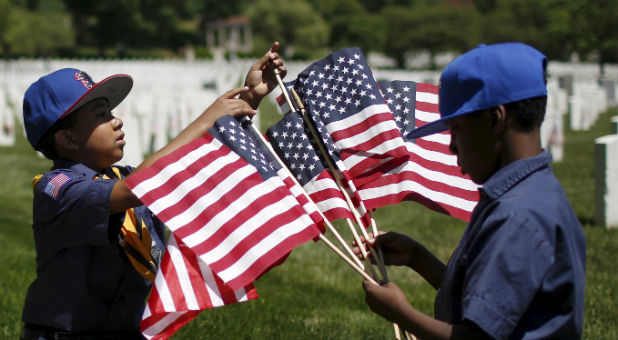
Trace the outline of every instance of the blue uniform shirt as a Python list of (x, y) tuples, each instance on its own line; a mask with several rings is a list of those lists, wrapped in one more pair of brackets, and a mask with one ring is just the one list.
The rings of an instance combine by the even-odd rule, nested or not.
[(586, 247), (583, 231), (560, 185), (548, 165), (552, 156), (544, 152), (538, 156), (514, 162), (501, 169), (486, 182), (481, 190), (481, 200), (476, 208), (459, 245), (448, 262), (443, 281), (436, 297), (435, 314), (437, 319), (451, 323), (473, 323), (496, 339), (543, 338), (569, 339), (581, 337), (582, 331), (585, 278)]
[[(105, 330), (134, 331), (139, 329), (139, 324), (151, 283), (134, 269), (119, 244), (119, 232), (125, 213), (110, 215), (110, 196), (115, 180), (93, 179), (98, 173), (82, 164), (58, 159), (54, 164), (54, 169), (43, 175), (35, 187), (33, 206), (33, 228), (36, 251), (37, 277), (28, 289), (22, 318), (25, 322), (72, 332)], [(164, 226), (145, 206), (134, 208), (136, 217), (145, 221), (153, 240), (152, 254), (157, 264), (164, 250)], [(118, 167), (124, 177), (134, 169), (127, 167)], [(115, 178), (110, 168), (108, 176)]]

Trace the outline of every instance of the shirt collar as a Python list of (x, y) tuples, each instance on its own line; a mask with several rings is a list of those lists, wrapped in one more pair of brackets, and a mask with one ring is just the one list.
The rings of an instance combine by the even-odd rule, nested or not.
[(532, 157), (518, 160), (507, 165), (499, 170), (494, 174), (483, 184), (482, 190), (490, 199), (495, 199), (502, 195), (513, 187), (517, 183), (530, 174), (547, 165), (552, 162), (552, 155), (543, 150), (539, 155)]
[(81, 163), (70, 160), (62, 159), (55, 159), (54, 162), (54, 169), (60, 169), (64, 168), (66, 169), (70, 169), (79, 173), (82, 173), (85, 177), (89, 178), (93, 178), (100, 173), (92, 169)]

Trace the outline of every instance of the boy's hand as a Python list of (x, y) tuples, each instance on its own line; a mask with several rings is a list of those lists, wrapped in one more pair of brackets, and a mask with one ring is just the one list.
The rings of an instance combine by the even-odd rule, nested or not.
[[(401, 266), (401, 265), (410, 266), (414, 259), (415, 251), (417, 248), (418, 242), (405, 235), (394, 232), (387, 232), (389, 233), (380, 232), (377, 238), (366, 240), (362, 237), (363, 246), (367, 247), (372, 246), (375, 248), (379, 247), (382, 251), (385, 264)], [(360, 257), (362, 256), (361, 252), (356, 242), (352, 243), (355, 247), (353, 250), (356, 255)]]
[(251, 67), (246, 76), (245, 84), (249, 89), (249, 91), (241, 94), (240, 98), (246, 101), (255, 109), (257, 109), (262, 98), (272, 91), (278, 84), (273, 72), (275, 68), (279, 71), (281, 79), (285, 76), (287, 72), (283, 62), (278, 53), (279, 43), (275, 42), (267, 53)]
[(394, 283), (390, 282), (379, 286), (369, 281), (365, 280), (363, 283), (363, 287), (366, 293), (365, 301), (373, 312), (392, 322), (400, 322), (406, 310), (410, 308), (410, 304), (402, 290)]
[(255, 115), (256, 111), (244, 100), (237, 98), (236, 97), (249, 91), (248, 87), (244, 86), (239, 88), (233, 89), (227, 92), (215, 100), (200, 117), (206, 120), (204, 122), (208, 126), (212, 126), (215, 121), (225, 115), (230, 115), (237, 117), (244, 115), (251, 117)]

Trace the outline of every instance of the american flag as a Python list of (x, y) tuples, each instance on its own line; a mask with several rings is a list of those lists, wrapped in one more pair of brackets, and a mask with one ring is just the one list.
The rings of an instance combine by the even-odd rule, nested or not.
[(238, 302), (248, 301), (259, 297), (252, 283), (236, 291), (234, 291), (224, 284), (222, 280), (215, 275), (208, 266), (198, 260), (194, 252), (180, 241), (172, 234), (169, 238), (166, 251), (163, 257), (160, 268), (156, 275), (153, 287), (146, 306), (140, 326), (143, 335), (149, 339), (167, 339), (204, 309), (214, 308)]
[[(299, 112), (288, 112), (281, 120), (267, 130), (266, 134), (275, 151), (279, 155), (286, 166), (329, 221), (345, 218), (354, 218), (341, 191), (329, 169), (325, 159), (317, 149), (315, 141), (304, 122)], [(331, 141), (328, 146), (331, 159), (341, 167), (341, 163), (333, 149)], [(366, 212), (360, 205), (357, 210), (362, 217)]]
[(298, 245), (314, 238), (322, 231), (301, 205), (272, 167), (269, 159), (255, 146), (258, 142), (250, 138), (237, 120), (230, 116), (224, 116), (218, 120), (208, 133), (159, 160), (149, 167), (129, 177), (127, 184), (140, 200), (168, 226), (177, 237), (197, 254), (199, 260), (206, 264), (234, 291), (252, 282)]
[[(373, 181), (359, 188), (359, 194), (368, 209), (372, 209), (406, 200), (416, 201), (432, 209), (467, 221), (478, 200), (478, 186), (471, 181), (469, 177), (462, 174), (455, 155), (449, 151), (450, 133), (446, 132), (431, 135), (411, 141), (406, 140), (405, 145), (410, 156), (409, 160)], [(390, 107), (398, 127), (403, 135), (424, 124), (439, 119), (438, 96), (438, 87), (432, 84), (404, 81), (380, 82), (384, 97)]]
[(304, 102), (308, 112), (316, 123), (321, 122), (332, 139), (356, 189), (405, 162), (409, 156), (403, 142), (402, 136), (385, 101), (381, 94), (371, 71), (361, 51), (356, 47), (338, 51), (321, 60), (314, 63), (300, 73), (293, 83), (294, 88)]

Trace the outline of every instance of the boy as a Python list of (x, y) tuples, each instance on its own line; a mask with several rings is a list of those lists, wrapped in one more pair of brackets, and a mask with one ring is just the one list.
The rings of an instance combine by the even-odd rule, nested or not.
[(365, 281), (366, 301), (373, 311), (421, 338), (493, 338), (497, 339), (544, 338), (580, 338), (582, 333), (586, 251), (583, 231), (559, 183), (548, 166), (552, 157), (541, 148), (539, 128), (544, 117), (546, 100), (545, 70), (547, 61), (544, 55), (529, 46), (517, 42), (477, 47), (456, 59), (446, 67), (441, 76), (439, 100), (441, 119), (411, 132), (406, 138), (416, 138), (447, 129), (451, 131), (450, 149), (457, 155), (459, 165), (477, 184), (482, 184), (481, 197), (459, 245), (446, 265), (420, 244), (408, 237), (397, 233), (385, 233), (367, 243), (381, 247), (387, 264), (406, 265), (415, 270), (438, 290), (435, 302), (435, 319), (413, 308), (401, 290), (393, 283), (378, 286)]
[(232, 90), (220, 97), (170, 143), (145, 160), (137, 169), (111, 166), (122, 158), (125, 143), (121, 120), (110, 112), (125, 98), (132, 86), (132, 79), (126, 75), (113, 75), (96, 84), (83, 70), (62, 69), (41, 78), (28, 89), (24, 98), (24, 121), (28, 140), (34, 149), (40, 151), (54, 162), (53, 170), (34, 179), (33, 227), (37, 256), (37, 277), (28, 290), (23, 313), (24, 327), (21, 339), (142, 339), (138, 325), (164, 248), (164, 226), (132, 193), (125, 184), (126, 175), (148, 166), (161, 157), (202, 135), (224, 114), (254, 116), (261, 99), (277, 85), (271, 69), (276, 68), (285, 76), (286, 70), (278, 54), (279, 43), (274, 43), (270, 50), (250, 68), (243, 87)]

